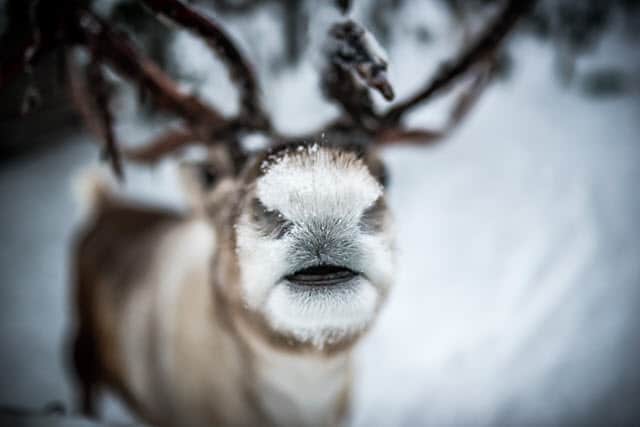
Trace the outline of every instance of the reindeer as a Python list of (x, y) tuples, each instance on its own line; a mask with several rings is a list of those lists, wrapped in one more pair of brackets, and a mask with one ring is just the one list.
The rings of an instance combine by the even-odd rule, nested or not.
[(98, 184), (93, 190), (93, 216), (81, 233), (75, 252), (75, 306), (79, 321), (74, 347), (75, 367), (84, 398), (84, 407), (90, 412), (94, 410), (93, 396), (101, 383), (114, 387), (144, 419), (155, 425), (255, 425), (269, 422), (279, 425), (334, 425), (346, 414), (350, 385), (350, 348), (371, 324), (392, 284), (393, 245), (390, 218), (379, 173), (380, 159), (351, 149), (326, 145), (286, 146), (257, 157), (237, 177), (225, 177), (212, 187), (197, 181), (202, 198), (201, 215), (179, 216), (115, 199)]
[[(90, 128), (105, 140), (105, 151), (117, 176), (124, 177), (121, 156), (133, 162), (152, 163), (189, 145), (204, 145), (211, 151), (207, 163), (183, 165), (184, 187), (192, 206), (188, 213), (170, 212), (119, 197), (105, 180), (93, 178), (85, 183), (92, 210), (77, 237), (73, 253), (75, 329), (72, 338), (72, 360), (82, 412), (96, 415), (96, 400), (103, 387), (116, 391), (142, 419), (154, 425), (337, 425), (345, 421), (349, 412), (353, 346), (372, 325), (393, 285), (394, 246), (392, 220), (386, 200), (387, 178), (377, 147), (400, 141), (425, 143), (441, 140), (460, 122), (493, 76), (497, 47), (532, 2), (509, 1), (481, 34), (413, 96), (382, 114), (375, 109), (368, 90), (377, 90), (389, 101), (395, 96), (386, 75), (387, 62), (370, 33), (350, 19), (334, 24), (329, 31), (322, 82), (325, 95), (341, 107), (342, 116), (307, 136), (289, 137), (274, 130), (259, 100), (259, 87), (249, 64), (218, 24), (178, 0), (143, 0), (147, 7), (200, 35), (226, 63), (239, 92), (241, 108), (236, 117), (226, 118), (196, 97), (186, 93), (125, 37), (79, 2), (71, 1), (54, 10), (48, 2), (35, 2), (36, 15), (53, 17), (46, 25), (32, 17), (38, 36), (26, 40), (22, 68), (29, 66), (51, 46), (42, 35), (51, 30), (64, 48), (79, 45), (88, 49), (91, 59), (83, 70), (67, 58), (71, 96)], [(143, 147), (121, 151), (113, 131), (103, 70), (105, 63), (149, 92), (158, 106), (182, 116), (185, 124)], [(466, 84), (443, 130), (405, 129), (401, 121), (406, 113), (458, 81)], [(249, 153), (240, 142), (243, 134), (260, 131), (271, 141), (267, 149)], [(4, 64), (0, 71), (0, 84), (17, 70)], [(349, 2), (340, 2), (340, 7), (348, 10)]]

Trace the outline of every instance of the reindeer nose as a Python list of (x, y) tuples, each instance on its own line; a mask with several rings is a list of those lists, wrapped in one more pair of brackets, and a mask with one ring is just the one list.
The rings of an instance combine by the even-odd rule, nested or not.
[(319, 262), (326, 264), (331, 264), (332, 260), (331, 252), (332, 246), (336, 246), (331, 244), (334, 243), (329, 239), (318, 239), (317, 241), (312, 243), (313, 247), (312, 251), (317, 258)]
[(295, 260), (301, 263), (301, 268), (285, 278), (290, 282), (298, 285), (313, 286), (329, 286), (346, 284), (361, 273), (352, 270), (356, 253), (355, 246), (353, 240), (345, 230), (339, 230), (329, 227), (317, 227), (308, 230), (300, 236), (295, 249)]
[(322, 221), (316, 221), (305, 225), (297, 234), (295, 241), (292, 247), (292, 258), (303, 265), (330, 265), (339, 266), (350, 265), (357, 254), (357, 246), (354, 235), (351, 229), (345, 226), (339, 221), (328, 219)]

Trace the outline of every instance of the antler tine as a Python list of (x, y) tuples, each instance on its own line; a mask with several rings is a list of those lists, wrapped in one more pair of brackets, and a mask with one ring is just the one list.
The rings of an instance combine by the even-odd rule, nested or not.
[[(90, 89), (86, 82), (90, 72), (81, 73), (80, 67), (67, 55), (66, 65), (68, 81), (71, 97), (76, 109), (82, 117), (85, 124), (93, 134), (109, 142), (105, 134), (105, 126), (96, 110), (95, 95), (89, 93)], [(185, 129), (172, 129), (143, 147), (129, 148), (124, 148), (122, 153), (127, 160), (145, 164), (153, 164), (163, 157), (200, 139), (192, 131)], [(109, 150), (112, 168), (117, 176), (121, 176), (119, 172), (121, 155), (120, 148), (115, 142), (115, 138), (110, 136), (111, 146)], [(113, 162), (117, 158), (117, 165)]]
[(120, 74), (135, 80), (153, 96), (160, 106), (176, 113), (183, 118), (194, 138), (188, 137), (179, 138), (174, 134), (170, 139), (178, 138), (180, 143), (173, 139), (173, 143), (167, 143), (166, 140), (154, 141), (144, 149), (132, 150), (127, 154), (127, 158), (145, 163), (151, 163), (186, 144), (199, 144), (208, 145), (216, 143), (226, 143), (233, 153), (239, 149), (233, 145), (238, 143), (232, 139), (239, 131), (256, 128), (251, 122), (243, 117), (228, 119), (193, 95), (182, 92), (176, 83), (151, 60), (138, 51), (125, 35), (112, 29), (98, 17), (88, 10), (79, 8), (75, 21), (79, 23), (76, 31), (77, 41), (88, 46), (100, 54), (100, 59), (108, 61)]
[(485, 58), (493, 53), (500, 47), (501, 43), (519, 20), (534, 4), (536, 0), (508, 0), (503, 8), (494, 19), (490, 22), (477, 40), (471, 44), (456, 58), (443, 64), (426, 86), (417, 93), (389, 110), (383, 117), (383, 123), (396, 125), (408, 111), (439, 94), (443, 90), (464, 76), (468, 71)]
[[(97, 58), (93, 57), (82, 74), (78, 66), (67, 57), (68, 81), (72, 100), (87, 126), (94, 134), (104, 141), (104, 153), (109, 162), (114, 173), (120, 180), (124, 179), (124, 175), (119, 147), (117, 143), (113, 129), (113, 119), (108, 104), (108, 89)], [(92, 87), (87, 84), (88, 80), (93, 82)]]
[(175, 112), (189, 122), (206, 122), (210, 128), (220, 128), (228, 125), (228, 121), (214, 109), (201, 101), (196, 96), (182, 92), (176, 83), (151, 60), (136, 49), (133, 44), (125, 34), (112, 30), (104, 21), (88, 10), (81, 8), (78, 12), (78, 37), (81, 42), (98, 50), (102, 58), (110, 62), (113, 67), (122, 74), (137, 81), (148, 90), (160, 105)]
[(97, 114), (99, 120), (102, 128), (102, 134), (104, 141), (104, 154), (106, 158), (110, 163), (115, 174), (120, 180), (124, 180), (124, 175), (120, 153), (113, 127), (113, 117), (109, 105), (109, 89), (99, 62), (97, 56), (94, 55), (87, 68), (87, 80), (92, 82), (93, 89), (90, 92), (93, 96)]
[(259, 88), (252, 67), (220, 25), (210, 18), (195, 10), (179, 0), (142, 0), (151, 10), (169, 18), (177, 23), (202, 37), (228, 68), (230, 77), (238, 88), (241, 101), (241, 114), (246, 122), (255, 128), (265, 130), (270, 128), (270, 122), (260, 103), (259, 96)]
[(480, 97), (480, 96), (492, 80), (498, 67), (497, 60), (493, 58), (480, 66), (481, 68), (475, 76), (467, 89), (461, 93), (454, 105), (444, 129), (447, 134), (454, 130), (464, 119)]
[(196, 134), (189, 129), (183, 128), (170, 130), (153, 139), (151, 142), (141, 147), (131, 148), (125, 150), (124, 154), (127, 159), (137, 162), (147, 164), (153, 164), (163, 157), (180, 149), (192, 145), (199, 144), (200, 140)]
[(401, 126), (388, 128), (383, 130), (376, 135), (376, 143), (385, 145), (410, 143), (421, 144), (430, 144), (440, 142), (451, 134), (465, 118), (484, 90), (488, 86), (494, 75), (497, 65), (495, 59), (487, 62), (475, 76), (466, 89), (458, 96), (442, 129), (437, 130), (425, 129), (405, 129)]
[(384, 54), (371, 34), (359, 24), (350, 19), (335, 24), (330, 28), (328, 34), (329, 38), (325, 49), (328, 61), (322, 77), (322, 86), (326, 96), (338, 103), (349, 120), (359, 127), (366, 131), (373, 131), (378, 125), (379, 118), (374, 108), (373, 102), (369, 93), (369, 88), (376, 90), (387, 100), (393, 99), (394, 91), (386, 76), (387, 62)]
[[(126, 158), (135, 162), (152, 163), (186, 145), (200, 144), (204, 145), (225, 142), (231, 145), (229, 138), (244, 129), (252, 127), (245, 120), (224, 118), (220, 113), (197, 98), (180, 90), (177, 84), (151, 60), (138, 51), (125, 34), (112, 30), (108, 24), (88, 10), (73, 4), (69, 10), (66, 31), (70, 42), (86, 46), (92, 54), (92, 60), (87, 69), (87, 75), (95, 84), (90, 87), (80, 78), (77, 71), (70, 67), (70, 87), (73, 100), (89, 128), (97, 135), (105, 141), (105, 153), (110, 161), (115, 174), (122, 178), (121, 154), (112, 129), (112, 117), (108, 107), (108, 98), (101, 64), (106, 61), (119, 74), (135, 81), (153, 97), (160, 107), (177, 114), (185, 120), (185, 131), (172, 131), (144, 147), (125, 151)], [(237, 147), (229, 147), (233, 152)]]

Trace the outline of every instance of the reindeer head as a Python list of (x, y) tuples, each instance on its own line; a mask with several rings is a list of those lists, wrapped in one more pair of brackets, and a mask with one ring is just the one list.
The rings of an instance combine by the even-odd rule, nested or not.
[[(325, 96), (341, 108), (341, 116), (307, 136), (287, 137), (275, 130), (259, 99), (260, 90), (252, 68), (222, 28), (215, 22), (179, 0), (143, 0), (149, 8), (201, 36), (224, 61), (238, 90), (241, 108), (235, 117), (227, 118), (195, 96), (182, 91), (156, 64), (138, 52), (125, 36), (112, 30), (108, 24), (76, 1), (68, 2), (66, 19), (59, 23), (69, 43), (88, 47), (92, 58), (86, 70), (93, 87), (82, 87), (80, 76), (69, 75), (73, 97), (89, 126), (105, 140), (106, 151), (116, 172), (122, 172), (105, 90), (102, 62), (107, 62), (120, 73), (134, 79), (155, 98), (159, 106), (182, 116), (185, 124), (141, 149), (124, 151), (127, 159), (147, 163), (188, 144), (203, 144), (223, 151), (223, 167), (215, 167), (215, 176), (203, 172), (205, 188), (196, 198), (216, 227), (220, 245), (215, 270), (228, 301), (234, 301), (244, 310), (244, 316), (265, 335), (290, 342), (322, 346), (348, 343), (371, 323), (392, 282), (392, 236), (381, 163), (372, 150), (377, 144), (399, 142), (431, 142), (441, 140), (464, 118), (495, 70), (495, 53), (501, 42), (533, 1), (508, 1), (475, 42), (468, 45), (415, 94), (384, 112), (378, 112), (368, 90), (377, 90), (389, 101), (395, 96), (386, 76), (387, 61), (370, 34), (350, 19), (330, 27), (325, 51), (326, 61), (321, 80)], [(404, 115), (468, 75), (475, 77), (459, 95), (443, 130), (406, 129), (402, 122)], [(248, 133), (261, 133), (277, 147), (255, 158), (243, 152), (239, 137)], [(356, 141), (363, 149), (353, 149), (339, 141)], [(320, 140), (330, 141), (332, 145), (301, 143)]]
[(189, 189), (201, 188), (193, 199), (213, 224), (219, 237), (220, 251), (216, 256), (214, 286), (225, 293), (225, 300), (241, 309), (236, 311), (261, 335), (295, 346), (331, 348), (352, 342), (370, 325), (392, 284), (393, 270), (393, 237), (391, 217), (386, 201), (386, 174), (383, 164), (374, 151), (361, 146), (333, 145), (326, 142), (319, 144), (291, 144), (274, 148), (249, 160), (239, 175), (216, 178), (210, 161), (187, 168)]
[(372, 155), (352, 149), (313, 144), (281, 148), (257, 159), (243, 177), (245, 190), (238, 202), (237, 213), (234, 217), (235, 254), (239, 268), (239, 284), (243, 302), (271, 331), (295, 341), (321, 346), (350, 339), (365, 329), (372, 321), (392, 282), (392, 236), (390, 215), (385, 201), (384, 180), (380, 161)]

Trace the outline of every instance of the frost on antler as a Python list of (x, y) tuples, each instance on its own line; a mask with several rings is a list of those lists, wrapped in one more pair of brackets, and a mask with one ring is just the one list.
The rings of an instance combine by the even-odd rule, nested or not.
[(386, 54), (371, 33), (353, 21), (349, 20), (343, 23), (335, 24), (329, 32), (333, 43), (330, 48), (330, 58), (332, 63), (359, 76), (367, 86), (376, 90), (387, 100), (391, 101), (394, 97), (394, 93), (390, 83), (387, 78), (388, 59)]
[(338, 102), (353, 121), (365, 128), (369, 128), (376, 123), (370, 123), (377, 119), (367, 87), (377, 90), (388, 101), (393, 99), (394, 93), (391, 85), (387, 78), (387, 57), (371, 33), (358, 24), (351, 20), (335, 24), (329, 29), (329, 39), (326, 47), (328, 62), (323, 81), (323, 88), (328, 97)]
[[(365, 133), (377, 143), (383, 144), (396, 143), (431, 143), (439, 141), (450, 134), (463, 120), (491, 81), (496, 69), (496, 55), (503, 41), (518, 21), (534, 4), (535, 0), (509, 0), (484, 29), (476, 39), (468, 39), (460, 54), (441, 65), (435, 75), (416, 93), (383, 113), (378, 113), (374, 107), (366, 86), (376, 89), (389, 100), (394, 95), (386, 75), (387, 65), (386, 57), (371, 34), (359, 25), (350, 20), (335, 25), (329, 30), (328, 66), (323, 79), (323, 87), (326, 95), (340, 105), (345, 116), (329, 124), (315, 135), (344, 129), (351, 125), (359, 133)], [(414, 109), (448, 90), (456, 83), (466, 86), (456, 98), (448, 119), (442, 128), (437, 130), (421, 129), (406, 129), (402, 123), (405, 115)]]

